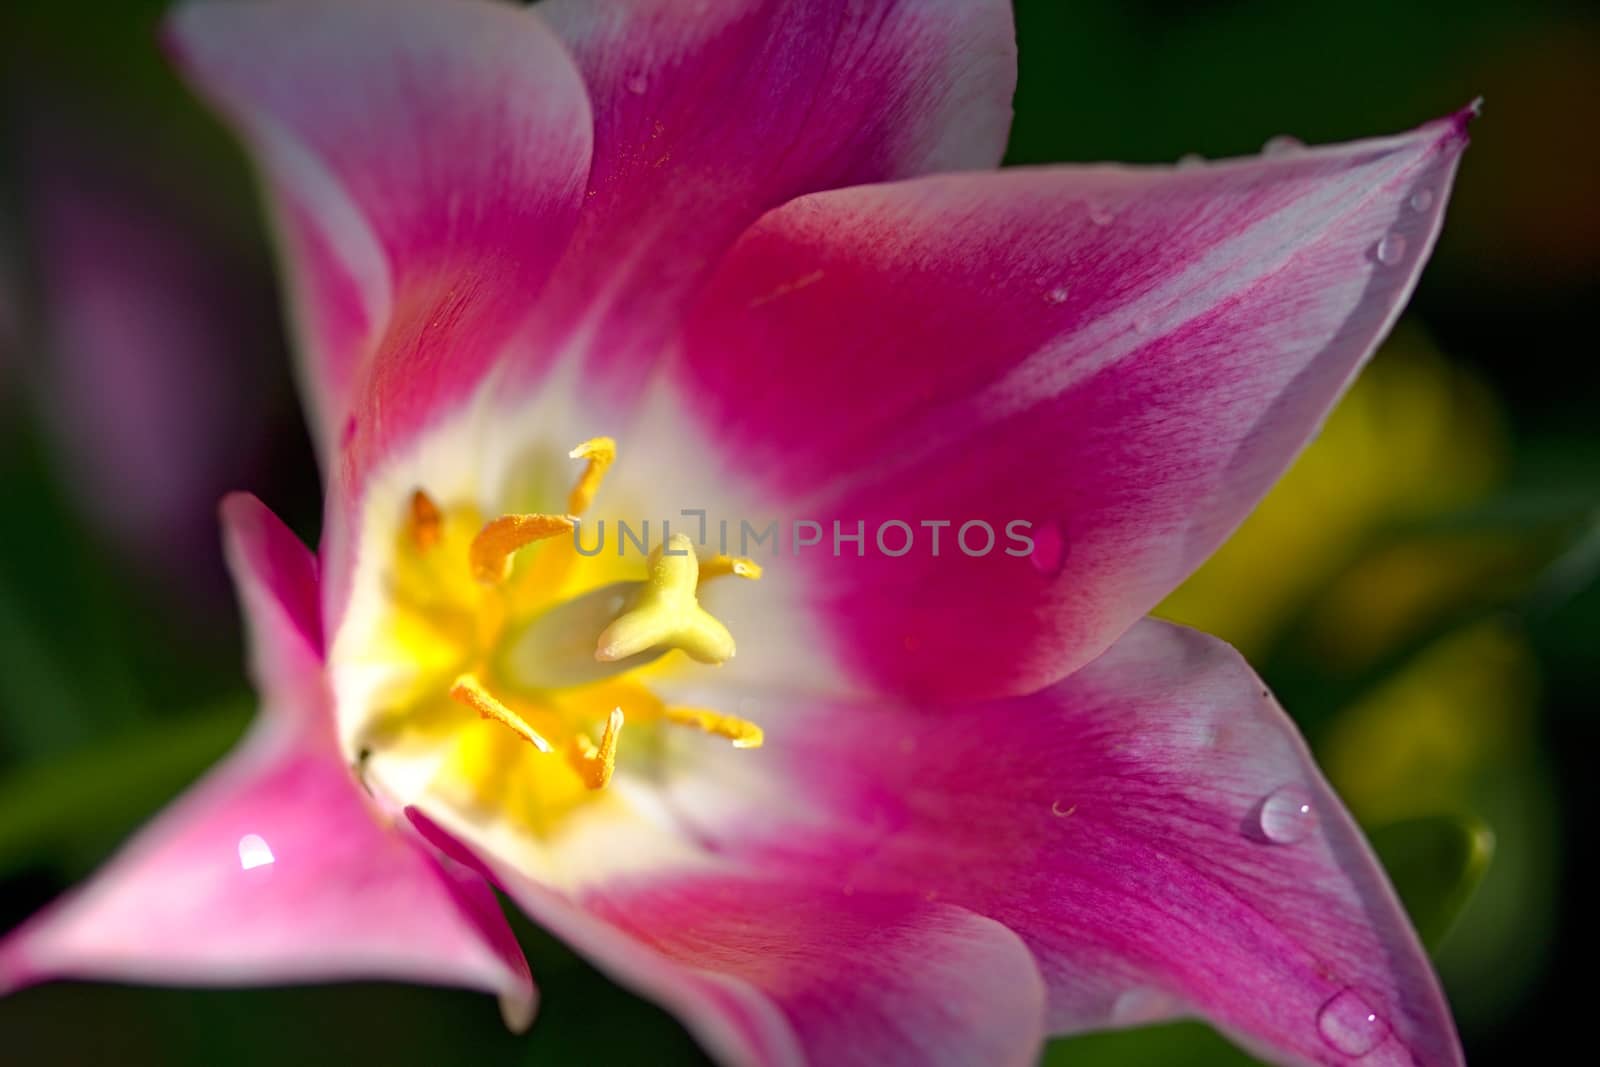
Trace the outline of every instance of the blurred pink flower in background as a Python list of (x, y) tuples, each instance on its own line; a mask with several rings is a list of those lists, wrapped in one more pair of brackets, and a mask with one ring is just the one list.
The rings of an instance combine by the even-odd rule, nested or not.
[(230, 237), (207, 213), (208, 194), (201, 176), (173, 168), (158, 171), (128, 132), (91, 119), (92, 112), (61, 107), (31, 123), (23, 175), (30, 230), (26, 237), (38, 310), (38, 353), (21, 369), (74, 503), (103, 531), (118, 557), (142, 567), (181, 599), (209, 596), (222, 572), (215, 531), (215, 501), (240, 483), (259, 485), (279, 410), (281, 341), (269, 268), (252, 245)]

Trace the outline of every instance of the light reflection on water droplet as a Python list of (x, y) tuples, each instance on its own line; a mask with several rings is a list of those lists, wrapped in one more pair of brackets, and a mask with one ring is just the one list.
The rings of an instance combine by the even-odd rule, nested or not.
[(630, 76), (626, 81), (625, 85), (628, 91), (636, 95), (641, 95), (645, 93), (648, 87), (647, 79), (641, 75)]
[(1148, 1024), (1168, 1018), (1175, 1013), (1176, 1006), (1172, 998), (1158, 990), (1149, 988), (1133, 988), (1119, 994), (1112, 1006), (1110, 1017), (1112, 1024), (1131, 1026)]
[(1064, 530), (1059, 522), (1051, 521), (1034, 527), (1029, 533), (1035, 545), (1029, 559), (1036, 571), (1048, 577), (1055, 577), (1061, 573), (1067, 560), (1068, 546)]
[(1291, 135), (1278, 135), (1269, 139), (1263, 146), (1262, 154), (1268, 156), (1281, 156), (1304, 149), (1304, 143)]
[(1258, 819), (1261, 835), (1268, 841), (1275, 844), (1292, 844), (1303, 840), (1315, 826), (1316, 816), (1311, 804), (1310, 795), (1302, 787), (1290, 785), (1275, 790), (1262, 801), (1258, 813)]
[(1327, 1001), (1318, 1012), (1317, 1021), (1319, 1035), (1334, 1049), (1349, 1056), (1362, 1056), (1372, 1051), (1385, 1039), (1389, 1031), (1388, 1023), (1375, 1012), (1355, 990), (1346, 988)]
[(1427, 211), (1432, 205), (1435, 196), (1429, 189), (1418, 189), (1410, 198), (1408, 202), (1410, 207), (1417, 212)]
[(252, 833), (240, 837), (237, 846), (238, 859), (241, 869), (247, 871), (275, 864), (276, 858), (267, 842), (260, 835)]
[(1406, 240), (1402, 235), (1391, 233), (1384, 236), (1375, 247), (1374, 254), (1377, 260), (1384, 265), (1392, 266), (1401, 262), (1404, 257), (1406, 249)]
[(1066, 302), (1069, 292), (1068, 288), (1064, 286), (1058, 286), (1046, 291), (1045, 298), (1048, 303), (1058, 305)]

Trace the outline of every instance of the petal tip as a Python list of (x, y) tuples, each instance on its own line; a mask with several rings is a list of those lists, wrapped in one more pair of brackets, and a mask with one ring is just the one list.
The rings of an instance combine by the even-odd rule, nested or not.
[(247, 519), (259, 511), (265, 510), (265, 506), (257, 497), (246, 491), (231, 491), (223, 495), (217, 505), (219, 518), (227, 525)]
[(538, 989), (530, 984), (524, 989), (508, 990), (499, 994), (498, 1003), (502, 1018), (509, 1031), (517, 1035), (525, 1034), (530, 1030), (538, 1012), (539, 1004)]
[(1438, 140), (1458, 150), (1463, 149), (1469, 142), (1469, 128), (1473, 121), (1481, 117), (1483, 108), (1483, 95), (1478, 95), (1466, 104), (1444, 117), (1427, 124), (1423, 129), (1439, 129), (1441, 134)]

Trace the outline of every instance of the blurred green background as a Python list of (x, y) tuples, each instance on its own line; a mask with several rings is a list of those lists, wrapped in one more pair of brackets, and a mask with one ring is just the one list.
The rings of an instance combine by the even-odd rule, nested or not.
[[(1021, 82), (1010, 161), (1162, 160), (1250, 153), (1277, 134), (1318, 142), (1396, 131), (1486, 97), (1438, 251), (1399, 329), (1309, 453), (1237, 537), (1162, 610), (1238, 643), (1275, 688), (1384, 857), (1437, 960), (1473, 1063), (1523, 1062), (1556, 1037), (1578, 1041), (1592, 987), (1595, 694), (1600, 691), (1600, 370), (1591, 323), (1600, 271), (1600, 154), (1588, 110), (1600, 96), (1600, 22), (1592, 5), (1545, 3), (1020, 1)], [(235, 616), (217, 545), (213, 505), (224, 489), (250, 488), (313, 540), (319, 512), (313, 464), (288, 377), (269, 262), (248, 178), (234, 147), (161, 65), (151, 34), (162, 2), (10, 2), (0, 20), (0, 643), (0, 928), (8, 928), (78, 878), (232, 743), (250, 714)], [(529, 1038), (506, 1035), (488, 997), (394, 986), (199, 992), (56, 984), (0, 1001), (0, 1057), (16, 1063), (698, 1062), (698, 1054), (671, 1018), (618, 992), (550, 939), (522, 924), (545, 1007)], [(1202, 1026), (1187, 1024), (1054, 1043), (1050, 1064), (1249, 1063)]]

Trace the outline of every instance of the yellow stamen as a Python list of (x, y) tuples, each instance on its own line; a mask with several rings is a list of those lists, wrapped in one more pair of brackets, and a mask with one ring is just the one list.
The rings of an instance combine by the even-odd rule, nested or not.
[(690, 538), (679, 533), (665, 546), (658, 546), (650, 556), (650, 576), (639, 590), (631, 608), (619, 616), (599, 634), (594, 658), (603, 662), (616, 661), (660, 647), (680, 649), (700, 663), (719, 664), (734, 656), (734, 640), (723, 624), (700, 607), (695, 596), (699, 567)]
[(438, 507), (425, 491), (418, 489), (411, 496), (408, 532), (413, 542), (421, 551), (427, 551), (439, 543), (443, 535), (442, 523), (443, 519)]
[(620, 707), (614, 707), (610, 714), (598, 746), (584, 733), (575, 734), (567, 752), (568, 763), (578, 774), (588, 789), (597, 790), (606, 787), (614, 772), (618, 739), (623, 723), (623, 713)]
[(757, 580), (761, 578), (763, 571), (760, 565), (746, 557), (735, 557), (724, 555), (718, 555), (700, 563), (699, 579), (701, 583), (730, 574), (747, 580)]
[(476, 712), (482, 717), (502, 724), (544, 753), (550, 753), (554, 751), (548, 741), (530, 726), (517, 714), (494, 697), (474, 675), (464, 674), (457, 679), (450, 691), (451, 698)]
[(664, 710), (663, 717), (669, 722), (698, 729), (730, 740), (734, 748), (749, 749), (761, 747), (764, 739), (764, 733), (760, 726), (747, 720), (708, 709), (687, 707), (669, 707)]
[(607, 471), (616, 459), (616, 443), (611, 437), (596, 437), (579, 445), (568, 454), (570, 458), (587, 460), (587, 466), (569, 494), (568, 513), (575, 516), (583, 514), (592, 503)]
[(518, 550), (535, 542), (567, 534), (574, 528), (574, 520), (565, 516), (539, 514), (519, 515), (504, 515), (487, 523), (474, 538), (469, 551), (471, 571), (476, 581), (489, 585), (502, 583), (509, 574), (511, 557)]

